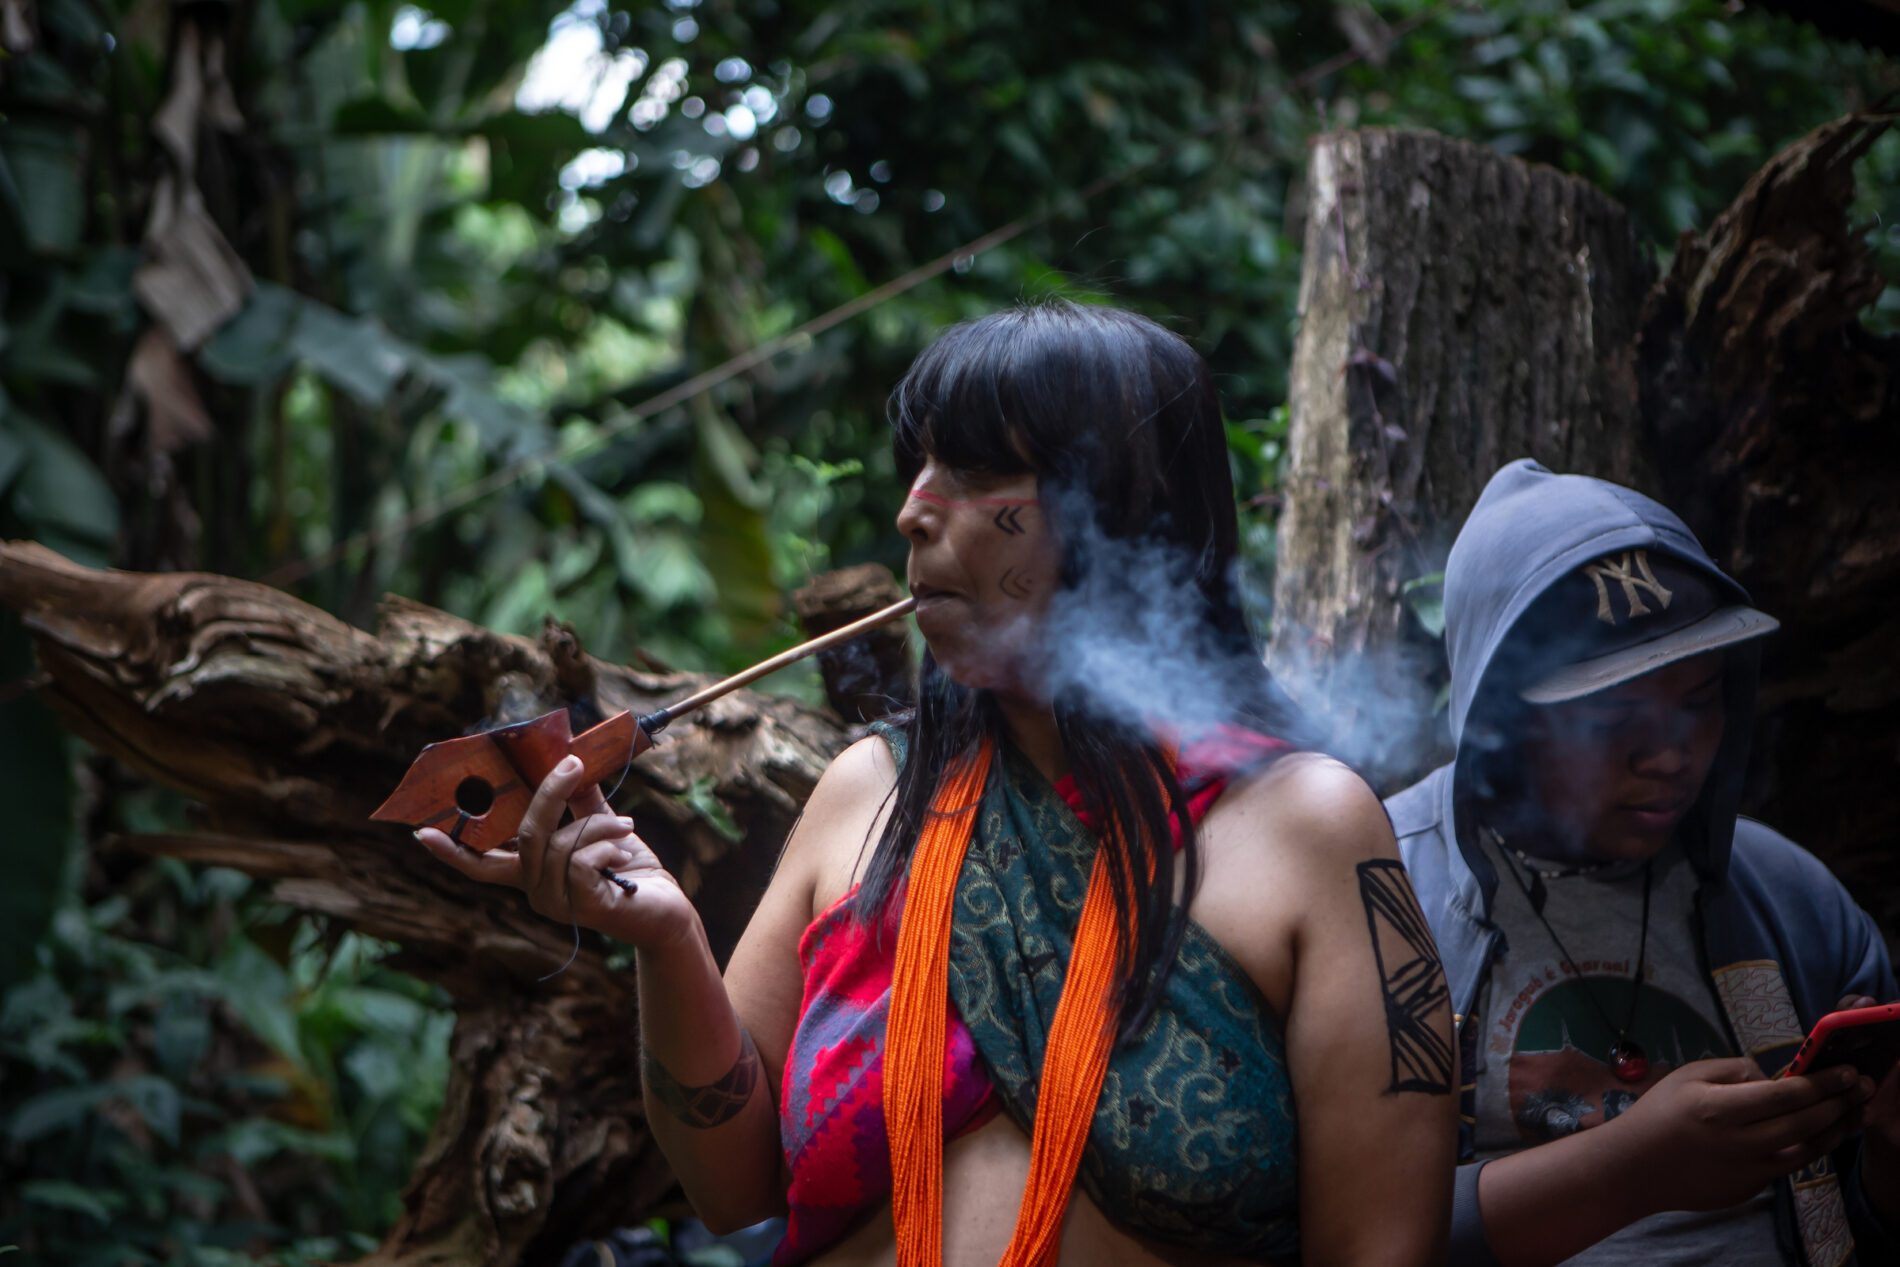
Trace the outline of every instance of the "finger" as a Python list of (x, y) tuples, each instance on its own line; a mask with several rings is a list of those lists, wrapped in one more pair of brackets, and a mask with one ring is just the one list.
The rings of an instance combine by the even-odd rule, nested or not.
[(1739, 1125), (1782, 1118), (1821, 1103), (1837, 1100), (1854, 1088), (1858, 1075), (1850, 1066), (1812, 1073), (1719, 1088), (1724, 1117)]
[(1844, 1124), (1858, 1106), (1849, 1096), (1835, 1096), (1769, 1120), (1758, 1122), (1748, 1128), (1748, 1135), (1756, 1145), (1767, 1150), (1773, 1150), (1810, 1141)]
[(1843, 996), (1835, 1010), (1840, 1011), (1847, 1011), (1856, 1010), (1867, 1007), (1877, 1006), (1877, 1000), (1873, 997), (1861, 994)]
[(1688, 1077), (1714, 1084), (1737, 1084), (1760, 1080), (1762, 1075), (1755, 1062), (1746, 1058), (1733, 1057), (1706, 1059), (1688, 1063), (1670, 1075)]
[(416, 839), (441, 861), (472, 879), (485, 883), (519, 886), (521, 882), (521, 859), (514, 851), (497, 850), (481, 853), (457, 842), (438, 830), (425, 827), (414, 832)]
[(546, 843), (558, 825), (566, 802), (573, 793), (582, 776), (582, 761), (577, 757), (570, 755), (556, 765), (538, 786), (518, 830), (518, 847), (523, 857), (525, 877), (529, 888), (539, 888), (546, 869), (543, 855)]
[(1772, 1155), (1771, 1162), (1778, 1174), (1787, 1174), (1804, 1168), (1841, 1147), (1854, 1132), (1843, 1123), (1812, 1138), (1780, 1149)]
[[(615, 874), (630, 867), (635, 859), (631, 853), (612, 841), (605, 841), (577, 850), (573, 856), (571, 866), (578, 875), (584, 877), (595, 877), (604, 873)], [(615, 893), (622, 891), (616, 887)]]
[(1868, 1124), (1890, 1136), (1900, 1137), (1900, 1064), (1896, 1064), (1876, 1083), (1874, 1091), (1867, 1103), (1864, 1111)]
[(1870, 1112), (1880, 1112), (1884, 1110), (1900, 1111), (1900, 1063), (1895, 1063), (1879, 1081), (1874, 1099), (1874, 1104), (1870, 1105)]
[(1835, 1151), (1849, 1139), (1859, 1133), (1863, 1125), (1858, 1111), (1850, 1111), (1834, 1126), (1822, 1132), (1809, 1142), (1813, 1154), (1818, 1157)]
[(549, 904), (549, 909), (571, 911), (575, 893), (576, 853), (586, 847), (604, 841), (614, 841), (622, 852), (626, 852), (625, 843), (632, 835), (632, 820), (610, 813), (590, 815), (562, 827), (549, 840), (536, 881), (540, 898)]
[(588, 780), (570, 799), (568, 803), (570, 810), (576, 818), (597, 814), (614, 814), (613, 810), (596, 781)]
[(555, 840), (570, 852), (606, 840), (624, 841), (632, 836), (632, 819), (608, 813), (591, 815), (570, 824), (557, 833)]

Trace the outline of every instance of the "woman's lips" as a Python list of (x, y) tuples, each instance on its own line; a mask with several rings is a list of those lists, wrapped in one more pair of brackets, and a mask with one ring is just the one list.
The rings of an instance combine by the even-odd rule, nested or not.
[(970, 613), (960, 594), (954, 591), (936, 588), (926, 584), (912, 586), (912, 594), (918, 600), (914, 614), (919, 629), (927, 641), (937, 642), (957, 638), (969, 621)]
[(918, 601), (919, 608), (939, 604), (958, 597), (955, 592), (922, 583), (912, 584), (911, 593)]

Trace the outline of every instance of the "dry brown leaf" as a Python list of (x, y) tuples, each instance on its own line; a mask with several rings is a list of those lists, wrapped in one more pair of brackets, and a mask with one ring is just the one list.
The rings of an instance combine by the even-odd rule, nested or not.
[(147, 424), (146, 446), (151, 450), (166, 453), (209, 439), (215, 426), (198, 392), (187, 365), (164, 331), (152, 326), (141, 337), (132, 356), (127, 375), (130, 386), (144, 407)]
[(249, 269), (212, 220), (195, 181), (198, 131), (202, 122), (229, 129), (241, 123), (223, 71), (224, 46), (220, 38), (204, 39), (196, 23), (181, 21), (170, 90), (153, 123), (153, 132), (170, 157), (172, 169), (158, 178), (144, 240), (146, 258), (134, 277), (134, 289), (149, 314), (168, 331), (179, 350), (192, 351), (241, 309), (253, 285)]

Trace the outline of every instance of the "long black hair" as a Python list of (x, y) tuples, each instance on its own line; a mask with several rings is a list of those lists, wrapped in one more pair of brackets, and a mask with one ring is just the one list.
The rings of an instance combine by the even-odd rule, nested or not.
[[(1145, 605), (1163, 601), (1184, 605), (1198, 660), (1216, 661), (1229, 717), (1266, 733), (1287, 737), (1303, 731), (1289, 701), (1273, 685), (1245, 619), (1238, 592), (1239, 536), (1234, 490), (1221, 410), (1208, 367), (1186, 341), (1147, 318), (1110, 308), (1052, 299), (1014, 308), (949, 328), (918, 357), (890, 398), (899, 479), (912, 482), (929, 455), (953, 469), (996, 475), (1036, 474), (1039, 500), (1063, 555), (1056, 603), (1085, 590), (1090, 620), (1140, 629)], [(1185, 909), (1200, 880), (1198, 841), (1183, 792), (1153, 731), (1100, 700), (1085, 681), (1057, 680), (1051, 698), (1060, 739), (1085, 805), (1097, 816), (1101, 839), (1126, 843), (1107, 852), (1118, 910), (1124, 920), (1123, 1033), (1137, 1030), (1158, 1001), (1185, 929)], [(989, 692), (954, 683), (925, 651), (891, 815), (865, 872), (857, 908), (861, 919), (877, 920), (902, 881), (946, 765), (988, 735), (1002, 739), (1001, 714)], [(1147, 592), (1129, 570), (1100, 563), (1123, 545), (1166, 558), (1176, 579), (1166, 598)], [(1178, 896), (1169, 845), (1171, 820), (1180, 829), (1186, 881)], [(1152, 672), (1168, 674), (1165, 654)]]

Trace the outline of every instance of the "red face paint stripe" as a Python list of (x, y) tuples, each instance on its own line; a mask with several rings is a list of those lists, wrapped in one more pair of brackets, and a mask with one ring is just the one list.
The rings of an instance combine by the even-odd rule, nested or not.
[(912, 489), (909, 496), (930, 504), (946, 508), (957, 505), (971, 505), (985, 507), (1031, 507), (1039, 505), (1039, 500), (1035, 498), (984, 497), (961, 499), (946, 498), (940, 495), (921, 490)]

